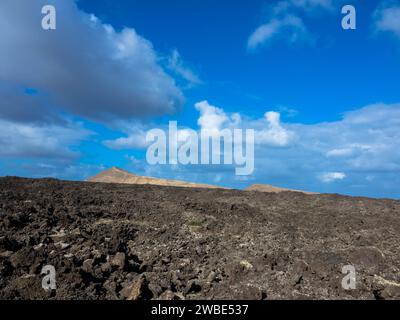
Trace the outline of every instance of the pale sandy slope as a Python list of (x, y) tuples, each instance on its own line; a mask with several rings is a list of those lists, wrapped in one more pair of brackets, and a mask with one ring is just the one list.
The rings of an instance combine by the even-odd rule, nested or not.
[(165, 186), (190, 187), (193, 188), (222, 188), (224, 187), (213, 186), (215, 185), (199, 184), (176, 180), (170, 180), (136, 175), (129, 172), (116, 167), (109, 168), (111, 169), (103, 171), (96, 175), (88, 179), (88, 181), (93, 182), (113, 183), (132, 184), (147, 184)]
[(278, 193), (288, 191), (296, 192), (300, 192), (306, 194), (317, 194), (317, 193), (291, 189), (282, 188), (266, 184), (254, 184), (244, 190), (249, 191), (257, 191), (261, 192)]

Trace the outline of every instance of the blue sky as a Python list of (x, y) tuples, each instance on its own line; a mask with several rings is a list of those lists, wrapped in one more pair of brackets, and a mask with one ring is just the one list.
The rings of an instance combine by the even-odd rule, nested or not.
[[(0, 32), (1, 60), (4, 64), (0, 72), (0, 145), (0, 175), (16, 175), (34, 177), (49, 176), (66, 179), (80, 180), (111, 166), (119, 166), (135, 173), (243, 188), (254, 183), (266, 183), (292, 188), (378, 197), (400, 197), (400, 103), (399, 77), (400, 65), (400, 1), (285, 0), (281, 1), (174, 0), (126, 1), (43, 1), (5, 0), (0, 5)], [(224, 166), (151, 166), (146, 163), (145, 131), (155, 127), (165, 127), (169, 120), (176, 120), (181, 128), (200, 129), (199, 119), (207, 120), (210, 114), (228, 119), (221, 125), (232, 126), (232, 114), (240, 115), (240, 128), (256, 128), (255, 172), (249, 177), (236, 177), (233, 168)], [(53, 4), (57, 10), (57, 30), (44, 31), (40, 28), (41, 8), (45, 4)], [(341, 8), (345, 3), (356, 7), (357, 30), (343, 30), (341, 26)], [(194, 106), (201, 101), (208, 101), (203, 113)]]

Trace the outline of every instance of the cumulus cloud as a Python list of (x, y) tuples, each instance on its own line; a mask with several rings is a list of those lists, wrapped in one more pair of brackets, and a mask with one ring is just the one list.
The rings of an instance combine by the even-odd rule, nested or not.
[(142, 124), (138, 123), (133, 123), (129, 124), (122, 124), (122, 130), (126, 132), (126, 136), (122, 137), (112, 140), (107, 140), (102, 143), (110, 149), (118, 150), (129, 149), (145, 149), (148, 144), (146, 141), (146, 128)]
[[(51, 0), (57, 11), (57, 30), (44, 31), (41, 27), (41, 9), (48, 1), (32, 1), (17, 0), (0, 2), (0, 55), (2, 63), (0, 74), (0, 88), (6, 82), (9, 91), (21, 87), (36, 88), (38, 96), (48, 98), (53, 107), (88, 119), (109, 123), (114, 120), (165, 114), (173, 112), (182, 105), (183, 95), (173, 79), (167, 75), (159, 64), (159, 58), (151, 43), (132, 28), (125, 28), (120, 31), (115, 30), (112, 26), (104, 24), (97, 18), (81, 11), (73, 0)], [(29, 107), (29, 102), (18, 101), (20, 112), (14, 112), (9, 118), (27, 117), (27, 113), (21, 111), (24, 106)], [(10, 106), (8, 101), (2, 98), (0, 102), (0, 113), (5, 114)], [(33, 107), (39, 118), (39, 107)]]
[(398, 130), (400, 123), (400, 104), (389, 105), (383, 104), (374, 104), (349, 112), (345, 113), (340, 121), (308, 125), (295, 124), (290, 126), (291, 130), (295, 131), (298, 138), (296, 143), (306, 150), (320, 155), (323, 160), (321, 164), (349, 169), (353, 171), (366, 171), (370, 170), (381, 171), (393, 170), (399, 167), (400, 154), (396, 151), (400, 143), (400, 134)]
[(261, 45), (268, 43), (276, 39), (284, 38), (290, 44), (297, 42), (312, 44), (315, 42), (314, 37), (308, 29), (304, 21), (303, 15), (311, 16), (310, 15), (320, 11), (332, 11), (333, 5), (331, 0), (282, 0), (270, 6), (268, 12), (266, 22), (262, 24), (253, 31), (249, 37), (247, 43), (247, 48), (250, 50), (254, 50)]
[(267, 122), (267, 127), (260, 130), (256, 131), (255, 139), (256, 143), (261, 144), (273, 145), (280, 146), (287, 146), (293, 138), (294, 133), (286, 129), (281, 125), (280, 117), (280, 113), (272, 111), (265, 113), (265, 118)]
[[(247, 128), (255, 130), (255, 144), (264, 145), (279, 147), (287, 146), (294, 139), (294, 133), (284, 127), (280, 120), (280, 113), (272, 111), (266, 112), (263, 119), (247, 119), (243, 121), (242, 116), (238, 113), (227, 113), (222, 108), (211, 105), (207, 100), (196, 103), (194, 107), (199, 113), (197, 123), (199, 128), (178, 128), (178, 142), (185, 142), (191, 132), (201, 130), (206, 131), (208, 135), (215, 136), (220, 136), (223, 129)], [(113, 149), (142, 149), (147, 146), (146, 137), (146, 130), (144, 126), (140, 125), (134, 125), (131, 130), (126, 128), (127, 136), (111, 140), (103, 141), (106, 146)], [(149, 124), (146, 129), (152, 129)], [(166, 131), (168, 128), (164, 126)]]
[(376, 10), (374, 14), (375, 22), (375, 27), (376, 31), (381, 32), (387, 32), (391, 33), (400, 38), (400, 5), (393, 3), (386, 3), (385, 5), (381, 6)]
[(195, 108), (199, 111), (200, 115), (198, 119), (198, 123), (199, 127), (203, 130), (207, 130), (211, 132), (216, 131), (220, 131), (222, 127), (229, 119), (223, 109), (211, 105), (206, 101), (202, 101), (195, 104)]
[(16, 123), (5, 120), (0, 120), (0, 157), (31, 159), (57, 159), (68, 160), (75, 159), (79, 154), (67, 146), (77, 144), (84, 139), (90, 136), (91, 132), (74, 123), (69, 123), (65, 125), (61, 126), (55, 124), (42, 126), (37, 124)]
[[(211, 135), (218, 135), (222, 129), (239, 121), (237, 113), (230, 116), (228, 116), (223, 109), (211, 105), (206, 101), (202, 101), (195, 104), (195, 109), (199, 112), (199, 116), (197, 122), (199, 129), (206, 130)], [(143, 149), (149, 144), (146, 141), (146, 131), (152, 129), (150, 123), (146, 126), (136, 123), (135, 124), (125, 125), (122, 130), (126, 133), (126, 136), (111, 140), (107, 140), (102, 143), (112, 149)], [(177, 133), (179, 142), (185, 142), (188, 137), (189, 137), (191, 128), (180, 128)], [(161, 128), (168, 129), (165, 125), (160, 125)]]
[[(51, 0), (57, 11), (57, 30), (44, 31), (41, 26), (41, 9), (48, 1), (5, 0), (0, 2), (0, 56), (2, 62), (0, 70), (0, 156), (4, 158), (18, 157), (22, 160), (33, 159), (62, 159), (72, 161), (80, 155), (75, 151), (80, 143), (88, 137), (89, 133), (81, 124), (72, 122), (80, 118), (102, 123), (115, 128), (122, 121), (131, 122), (138, 118), (172, 113), (182, 105), (184, 98), (174, 79), (166, 73), (161, 65), (161, 60), (150, 42), (131, 28), (116, 30), (93, 15), (81, 11), (74, 0)], [(143, 142), (139, 140), (141, 129), (130, 129), (129, 134), (133, 137), (125, 137), (108, 144), (116, 149), (126, 146), (144, 147)]]
[(224, 128), (233, 129), (237, 128), (254, 130), (255, 136), (255, 143), (260, 145), (277, 146), (288, 146), (294, 138), (294, 133), (283, 126), (280, 119), (280, 113), (275, 111), (269, 111), (264, 114), (264, 118), (258, 119), (252, 119), (238, 113), (234, 113), (228, 114), (221, 108), (209, 104), (208, 101), (203, 101), (194, 105), (200, 114), (198, 122), (200, 129), (219, 134)]
[(201, 130), (206, 130), (210, 133), (220, 134), (221, 130), (228, 128), (232, 128), (253, 129), (255, 133), (255, 144), (274, 146), (287, 146), (294, 137), (294, 133), (284, 128), (280, 120), (280, 113), (273, 111), (266, 112), (263, 119), (249, 119), (243, 120), (243, 116), (238, 113), (227, 114), (223, 109), (209, 104), (209, 101), (202, 101), (195, 104), (195, 108), (199, 111), (200, 115), (198, 119), (198, 124)]
[[(221, 109), (211, 105), (206, 101), (195, 103), (196, 110), (199, 111), (199, 117), (197, 122), (200, 128), (204, 130), (208, 130), (210, 134), (218, 134), (219, 132), (227, 123), (237, 121), (234, 115), (231, 118)], [(143, 149), (147, 147), (148, 143), (146, 140), (146, 134), (148, 130), (153, 129), (150, 124), (145, 125), (136, 123), (135, 124), (125, 125), (122, 130), (126, 133), (126, 136), (111, 140), (104, 141), (103, 144), (112, 149)], [(190, 134), (190, 128), (179, 128), (178, 133), (178, 142), (185, 142)], [(160, 125), (158, 127), (168, 130), (168, 126)]]

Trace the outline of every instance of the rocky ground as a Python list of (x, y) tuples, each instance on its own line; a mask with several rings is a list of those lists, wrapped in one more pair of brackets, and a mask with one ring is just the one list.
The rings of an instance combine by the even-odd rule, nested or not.
[[(38, 180), (15, 178), (0, 178), (0, 299), (267, 299), (381, 299), (400, 298), (400, 201), (348, 197), (336, 195), (307, 195), (295, 192), (269, 193), (211, 189), (189, 189), (173, 187), (139, 186), (81, 182), (67, 182), (48, 179)], [(44, 265), (53, 265), (56, 271), (56, 290), (46, 291), (41, 286), (43, 275), (39, 274)], [(343, 266), (350, 264), (356, 268), (356, 290), (344, 290), (341, 285)]]

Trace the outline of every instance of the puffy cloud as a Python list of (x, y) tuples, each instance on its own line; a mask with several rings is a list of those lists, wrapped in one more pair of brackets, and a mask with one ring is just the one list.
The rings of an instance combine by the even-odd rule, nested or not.
[(67, 146), (77, 144), (82, 140), (88, 137), (92, 133), (82, 128), (79, 124), (69, 123), (62, 126), (56, 124), (44, 125), (20, 123), (16, 123), (5, 120), (0, 120), (0, 157), (31, 159), (52, 159), (71, 160), (80, 155), (72, 150)]
[[(57, 11), (57, 30), (44, 31), (41, 27), (41, 9), (48, 1), (5, 0), (0, 2), (0, 56), (2, 63), (0, 73), (0, 157), (4, 159), (18, 159), (21, 163), (32, 160), (31, 169), (36, 172), (42, 172), (51, 175), (58, 173), (60, 177), (70, 177), (65, 171), (61, 172), (60, 167), (67, 168), (66, 164), (75, 162), (79, 156), (77, 148), (90, 134), (80, 123), (72, 122), (78, 118), (92, 120), (114, 126), (122, 121), (132, 122), (134, 118), (171, 113), (181, 106), (184, 98), (174, 79), (165, 72), (160, 64), (160, 60), (151, 43), (131, 28), (124, 28), (118, 32), (111, 26), (103, 23), (96, 17), (81, 11), (73, 0), (51, 0)], [(126, 146), (144, 147), (143, 142), (138, 141), (141, 131), (132, 129), (128, 131), (133, 137), (120, 139), (110, 143), (110, 147), (119, 148)], [(49, 166), (56, 166), (51, 173)]]
[(249, 119), (243, 120), (241, 115), (237, 113), (228, 114), (221, 108), (209, 104), (208, 101), (202, 101), (195, 104), (195, 108), (199, 111), (198, 125), (201, 130), (206, 130), (210, 133), (219, 134), (224, 128), (234, 128), (253, 129), (255, 132), (255, 144), (274, 146), (286, 146), (294, 139), (294, 133), (284, 128), (280, 120), (280, 113), (273, 111), (266, 112), (263, 119), (257, 119), (253, 120)]
[(129, 126), (124, 130), (127, 132), (127, 136), (118, 138), (114, 140), (107, 140), (103, 142), (104, 145), (112, 149), (118, 150), (125, 149), (142, 149), (146, 148), (148, 144), (146, 141), (146, 132), (142, 125), (134, 124)]
[(383, 32), (389, 32), (394, 34), (395, 36), (400, 37), (400, 5), (393, 5), (388, 4), (379, 7), (374, 14), (375, 22), (375, 27), (376, 31)]
[(265, 118), (268, 124), (267, 128), (256, 131), (255, 142), (259, 144), (263, 144), (281, 146), (286, 146), (290, 143), (293, 138), (293, 132), (290, 131), (282, 127), (280, 120), (280, 113), (272, 111), (265, 113)]
[(225, 112), (220, 108), (218, 108), (209, 104), (208, 101), (202, 101), (195, 104), (195, 108), (199, 111), (200, 115), (198, 119), (198, 123), (199, 127), (203, 130), (207, 130), (211, 132), (221, 130), (222, 126), (227, 123), (229, 119)]
[(400, 104), (389, 105), (381, 104), (375, 104), (369, 106), (345, 113), (340, 121), (323, 123), (308, 125), (294, 124), (289, 126), (291, 130), (295, 131), (297, 137), (296, 143), (301, 149), (313, 154), (316, 159), (321, 159), (316, 164), (316, 168), (323, 166), (339, 169), (338, 171), (345, 171), (362, 172), (375, 171), (380, 172), (400, 169), (400, 152), (397, 151), (400, 145), (400, 133), (397, 128), (400, 126)]
[[(20, 87), (36, 88), (38, 97), (46, 97), (53, 107), (89, 119), (109, 123), (117, 119), (123, 119), (153, 115), (160, 115), (173, 112), (183, 103), (183, 95), (173, 79), (166, 74), (158, 62), (159, 59), (151, 43), (140, 35), (132, 28), (125, 28), (117, 32), (112, 26), (103, 24), (99, 19), (80, 10), (73, 0), (51, 0), (57, 11), (57, 29), (44, 31), (41, 27), (41, 9), (48, 1), (7, 0), (0, 3), (0, 57), (2, 64), (0, 75), (0, 88), (3, 87), (0, 103), (0, 115), (8, 114), (9, 103), (4, 97), (4, 90), (15, 90)], [(23, 106), (29, 107), (32, 101), (23, 101), (27, 97), (23, 97), (17, 103), (19, 110), (7, 115), (8, 118), (26, 118), (28, 113), (22, 111)], [(38, 107), (34, 107), (36, 118), (42, 117)]]
[[(206, 101), (202, 101), (195, 104), (195, 107), (199, 112), (198, 124), (201, 130), (208, 130), (209, 134), (216, 134), (228, 124), (234, 124), (239, 121), (238, 114), (234, 114), (230, 117), (220, 108), (211, 105)], [(112, 149), (143, 149), (148, 146), (148, 142), (146, 142), (146, 132), (151, 129), (151, 124), (144, 125), (139, 123), (132, 123), (128, 125), (123, 123), (122, 127), (122, 131), (126, 133), (126, 137), (122, 137), (112, 140), (107, 140), (102, 143)], [(178, 135), (178, 142), (181, 143), (185, 142), (193, 129), (187, 128), (179, 128), (177, 133)], [(163, 128), (167, 131), (169, 126), (159, 125), (158, 128)]]
[[(284, 128), (280, 120), (280, 113), (272, 111), (265, 113), (264, 118), (252, 120), (248, 118), (245, 122), (239, 113), (228, 114), (221, 108), (211, 105), (208, 101), (204, 100), (195, 104), (195, 109), (200, 113), (197, 122), (199, 128), (179, 128), (177, 133), (178, 135), (178, 142), (185, 142), (190, 135), (191, 131), (204, 130), (211, 136), (219, 136), (222, 130), (228, 128), (232, 129), (234, 128), (253, 129), (255, 132), (255, 143), (261, 145), (266, 145), (278, 147), (283, 147), (288, 145), (294, 138), (294, 133)], [(148, 145), (146, 141), (146, 130), (144, 125), (136, 124), (130, 127), (128, 126), (124, 130), (128, 136), (118, 138), (114, 140), (109, 140), (102, 142), (108, 147), (114, 149), (143, 149)], [(146, 126), (149, 130), (150, 125)], [(157, 126), (161, 128), (164, 126)], [(167, 130), (166, 126), (164, 129)]]
[(329, 183), (333, 182), (337, 180), (342, 180), (346, 178), (346, 174), (342, 172), (328, 172), (321, 174), (320, 177), (319, 177), (321, 181), (325, 183)]

